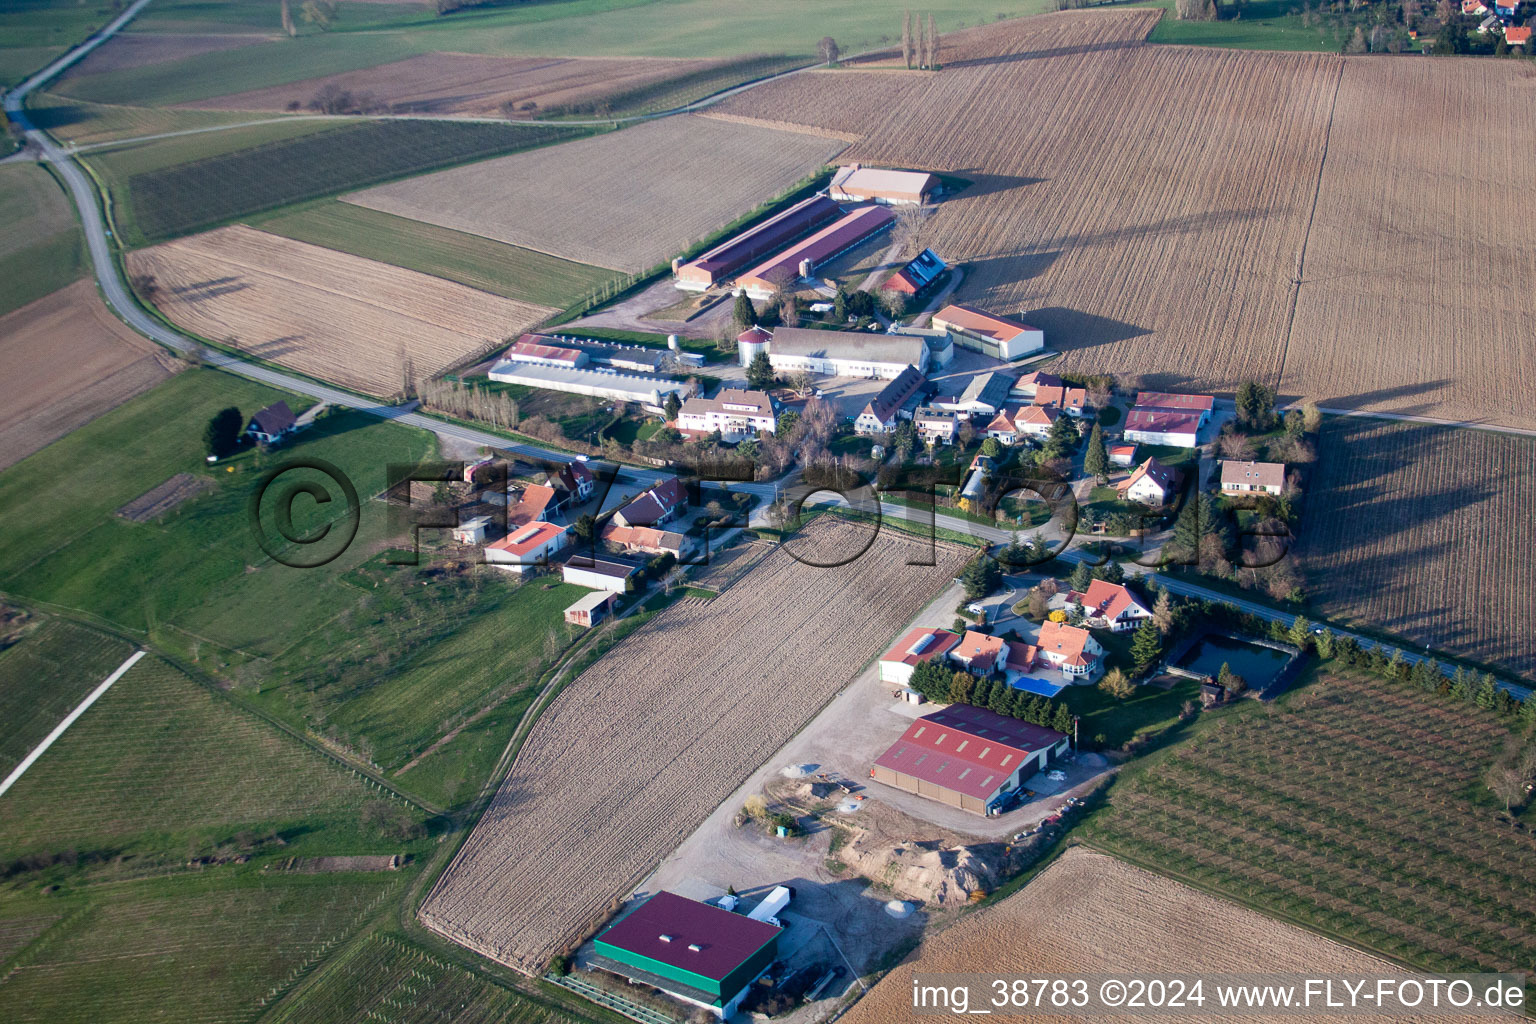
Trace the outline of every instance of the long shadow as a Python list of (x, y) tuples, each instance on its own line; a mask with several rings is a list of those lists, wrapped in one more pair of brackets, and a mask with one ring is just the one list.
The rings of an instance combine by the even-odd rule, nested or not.
[(1039, 309), (1024, 311), (1023, 318), (1029, 324), (1043, 330), (1051, 347), (1077, 349), (1112, 344), (1153, 333), (1150, 328), (1065, 307), (1044, 307)]
[[(1387, 387), (1353, 394), (1319, 398), (1315, 395), (1305, 396), (1287, 396), (1294, 398), (1307, 397), (1324, 407), (1366, 410), (1394, 400), (1433, 394), (1443, 391), (1454, 382), (1448, 378)], [(1394, 407), (1387, 411), (1408, 415), (1420, 414), (1429, 415), (1440, 413), (1443, 419), (1442, 403), (1438, 400), (1404, 407)]]
[(943, 65), (945, 69), (990, 66), (1028, 61), (1141, 48), (1147, 45), (1143, 40), (1122, 40), (1057, 47), (984, 57), (946, 61)]
[(198, 302), (238, 292), (247, 289), (250, 285), (233, 276), (229, 276), (170, 287), (169, 291), (173, 296), (186, 298), (190, 301)]
[(986, 171), (979, 168), (963, 168), (951, 172), (957, 177), (963, 178), (971, 183), (955, 194), (970, 199), (995, 193), (1015, 190), (1048, 181), (1050, 179), (1017, 175), (1009, 175)]

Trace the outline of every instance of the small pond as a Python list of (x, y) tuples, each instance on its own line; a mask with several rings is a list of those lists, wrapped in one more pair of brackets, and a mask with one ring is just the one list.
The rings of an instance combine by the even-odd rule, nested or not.
[(1264, 690), (1277, 678), (1290, 659), (1290, 655), (1286, 652), (1244, 641), (1212, 634), (1204, 637), (1188, 650), (1176, 665), (1191, 672), (1214, 677), (1218, 675), (1223, 663), (1227, 663), (1232, 672), (1242, 677), (1252, 689)]

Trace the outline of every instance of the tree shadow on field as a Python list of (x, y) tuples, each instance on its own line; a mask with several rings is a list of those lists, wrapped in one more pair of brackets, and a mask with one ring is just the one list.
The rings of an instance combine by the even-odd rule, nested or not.
[[(1321, 398), (1316, 395), (1296, 396), (1279, 396), (1285, 400), (1310, 400), (1324, 408), (1356, 409), (1365, 410), (1401, 399), (1423, 396), (1443, 391), (1453, 383), (1450, 378), (1393, 386), (1355, 394)], [(1403, 406), (1394, 405), (1387, 411), (1402, 415), (1433, 415), (1442, 411), (1440, 400)]]
[(171, 295), (189, 302), (201, 302), (235, 293), (250, 288), (249, 284), (234, 276), (228, 276), (173, 286), (168, 289)]
[(989, 66), (1052, 58), (1141, 48), (1147, 45), (1143, 40), (1119, 40), (1040, 49), (968, 59), (944, 61), (942, 66), (946, 69)]
[(272, 339), (268, 341), (252, 343), (243, 347), (244, 352), (262, 359), (272, 360), (295, 351), (299, 350), (305, 339), (303, 335), (292, 335)]
[[(1527, 626), (1528, 596), (1536, 587), (1536, 566), (1527, 549), (1502, 551), (1530, 531), (1507, 506), (1509, 494), (1526, 494), (1536, 482), (1536, 445), (1516, 438), (1476, 433), (1477, 443), (1508, 448), (1494, 462), (1499, 468), (1492, 478), (1476, 479), (1464, 472), (1468, 432), (1452, 427), (1348, 417), (1326, 419), (1317, 463), (1310, 470), (1296, 555), (1307, 575), (1311, 603), (1325, 614), (1340, 613), (1413, 641), (1507, 667), (1526, 676), (1536, 672), (1536, 640)], [(1513, 595), (1513, 604), (1497, 599), (1504, 611), (1494, 619), (1488, 605), (1496, 591)]]
[(33, 108), (26, 111), (27, 119), (38, 129), (50, 131), (91, 120), (91, 115), (83, 106), (71, 104), (57, 106)]
[(1271, 217), (1277, 212), (1271, 207), (1248, 209), (1214, 210), (1151, 221), (1144, 224), (1131, 224), (1109, 229), (1062, 236), (1041, 241), (1037, 248), (1063, 250), (1092, 245), (1114, 245), (1145, 238), (1204, 233)]
[(1060, 250), (1029, 253), (1020, 252), (988, 254), (965, 261), (967, 276), (979, 280), (993, 280), (1016, 281), (1031, 280), (1045, 273), (1061, 255)]

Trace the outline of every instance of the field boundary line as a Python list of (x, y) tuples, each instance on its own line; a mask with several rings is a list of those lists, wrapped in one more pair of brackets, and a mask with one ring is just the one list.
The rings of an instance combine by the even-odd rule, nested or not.
[(18, 765), (0, 785), (0, 796), (4, 795), (59, 737), (147, 653), (143, 648), (134, 652), (59, 723)]
[(1312, 200), (1295, 270), (1294, 284), (1275, 384), (1277, 394), (1283, 380), (1289, 347), (1294, 329), (1294, 321), (1304, 280), (1305, 260), (1321, 191), (1335, 118), (1337, 99), (1342, 83), (1342, 78), (1346, 61), (1340, 60), (1338, 67), (1321, 154)]

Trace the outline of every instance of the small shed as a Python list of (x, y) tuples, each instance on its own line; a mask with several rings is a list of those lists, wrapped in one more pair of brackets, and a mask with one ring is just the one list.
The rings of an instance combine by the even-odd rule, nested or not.
[(459, 524), (452, 532), (453, 541), (458, 544), (479, 546), (485, 542), (490, 522), (490, 516), (476, 516)]
[(610, 616), (617, 598), (615, 593), (607, 591), (594, 591), (580, 599), (564, 611), (565, 622), (587, 627), (594, 626)]
[(1203, 707), (1210, 707), (1226, 700), (1226, 688), (1213, 682), (1206, 682), (1201, 685), (1200, 694)]

